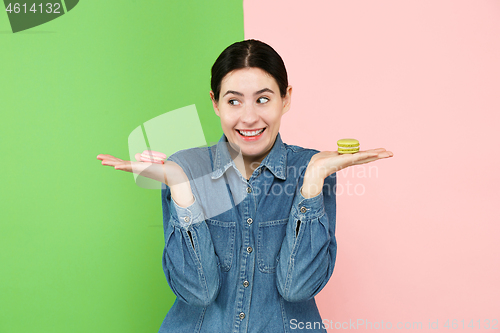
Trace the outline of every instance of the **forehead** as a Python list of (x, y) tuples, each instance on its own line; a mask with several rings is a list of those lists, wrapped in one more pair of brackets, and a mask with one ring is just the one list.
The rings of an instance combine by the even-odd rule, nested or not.
[(253, 67), (249, 67), (235, 70), (230, 72), (225, 76), (221, 82), (221, 89), (233, 89), (236, 87), (240, 87), (240, 89), (249, 89), (260, 88), (256, 90), (267, 87), (272, 89), (278, 87), (276, 80), (267, 72), (259, 68)]

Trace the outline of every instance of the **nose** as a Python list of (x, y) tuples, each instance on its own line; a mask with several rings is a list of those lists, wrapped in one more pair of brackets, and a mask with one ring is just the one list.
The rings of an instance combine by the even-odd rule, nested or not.
[(240, 119), (242, 123), (248, 124), (252, 124), (257, 122), (259, 118), (258, 112), (257, 112), (256, 108), (252, 105), (247, 105), (244, 109)]

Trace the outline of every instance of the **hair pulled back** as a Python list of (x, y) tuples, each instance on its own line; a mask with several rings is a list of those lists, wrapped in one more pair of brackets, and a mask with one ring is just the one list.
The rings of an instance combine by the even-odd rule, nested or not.
[(239, 69), (251, 67), (261, 68), (275, 79), (279, 87), (281, 96), (285, 97), (288, 83), (286, 68), (281, 57), (272, 47), (265, 43), (254, 39), (250, 39), (234, 43), (226, 48), (219, 56), (212, 67), (211, 74), (211, 88), (214, 94), (214, 100), (218, 101), (219, 99), (222, 79), (230, 72)]

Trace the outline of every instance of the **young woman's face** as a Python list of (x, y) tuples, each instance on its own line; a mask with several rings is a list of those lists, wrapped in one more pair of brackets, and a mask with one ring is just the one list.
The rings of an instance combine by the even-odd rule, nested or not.
[(236, 70), (229, 73), (222, 79), (219, 101), (214, 101), (213, 92), (210, 93), (216, 114), (220, 117), (222, 129), (229, 142), (235, 144), (239, 147), (244, 158), (253, 162), (261, 162), (271, 149), (278, 134), (282, 115), (289, 110), (291, 99), (291, 86), (288, 86), (286, 96), (282, 98), (276, 80), (266, 72), (259, 68), (250, 67)]

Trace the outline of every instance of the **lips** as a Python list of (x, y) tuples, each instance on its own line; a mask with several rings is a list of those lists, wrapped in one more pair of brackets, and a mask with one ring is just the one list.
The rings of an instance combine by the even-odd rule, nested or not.
[(262, 129), (252, 130), (237, 130), (239, 134), (243, 136), (244, 137), (254, 137), (258, 136), (264, 132), (265, 128), (260, 128)]

